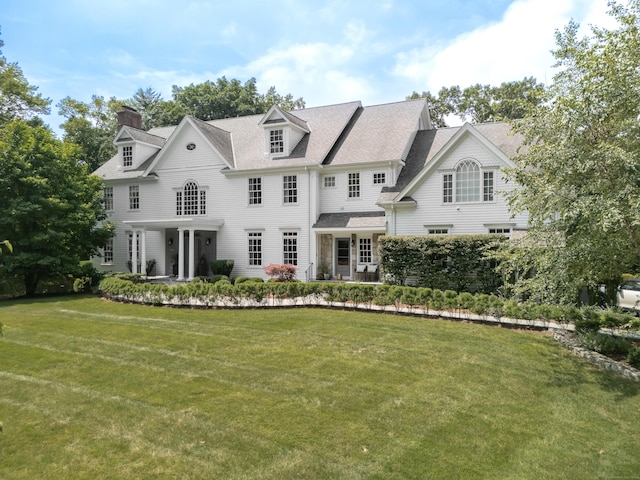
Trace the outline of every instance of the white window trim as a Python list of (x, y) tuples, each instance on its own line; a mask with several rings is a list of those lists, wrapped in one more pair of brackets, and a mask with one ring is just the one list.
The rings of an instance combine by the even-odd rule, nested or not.
[[(337, 184), (336, 179), (336, 175), (326, 175), (322, 176), (322, 188), (325, 189), (335, 189)], [(333, 185), (331, 185), (327, 186), (325, 183), (325, 179), (329, 179), (332, 178), (333, 180)]]
[[(122, 167), (125, 169), (130, 169), (134, 168), (135, 162), (135, 149), (133, 144), (129, 144), (127, 145), (122, 145), (121, 147), (122, 163)], [(129, 165), (125, 164), (125, 149), (130, 149), (131, 154), (130, 157), (130, 161), (131, 163)]]
[[(387, 172), (379, 171), (377, 172), (373, 172), (372, 175), (372, 185), (377, 186), (384, 186), (388, 185), (387, 176), (388, 178)], [(376, 177), (376, 175), (383, 175), (384, 177), (384, 181), (382, 182), (377, 182), (375, 181)]]
[[(360, 171), (356, 172), (352, 171), (347, 173), (346, 177), (347, 181), (347, 201), (357, 201), (362, 199), (362, 175)], [(352, 186), (350, 182), (350, 175), (357, 175), (358, 183), (353, 185), (357, 187), (358, 196), (351, 196), (351, 188)]]
[[(424, 227), (427, 231), (428, 235), (450, 235), (454, 225), (452, 224), (425, 224)], [(447, 230), (447, 234), (435, 233), (431, 233), (430, 231), (432, 230)]]
[[(466, 157), (459, 161), (454, 168), (438, 169), (441, 176), (440, 182), (441, 200), (441, 205), (451, 205), (458, 204), (462, 205), (483, 204), (489, 204), (496, 203), (497, 192), (496, 188), (497, 174), (499, 167), (494, 165), (484, 166), (476, 158)], [(476, 164), (479, 169), (479, 183), (480, 187), (479, 194), (479, 200), (465, 201), (458, 201), (457, 196), (457, 181), (458, 167), (465, 162), (472, 162)], [(484, 200), (485, 193), (484, 174), (489, 172), (493, 173), (492, 200)], [(452, 202), (444, 202), (444, 181), (445, 175), (452, 175)]]
[[(264, 204), (264, 198), (263, 181), (262, 177), (257, 177), (247, 177), (247, 207), (253, 208), (262, 207)], [(259, 180), (260, 189), (255, 191), (260, 191), (260, 203), (251, 203), (252, 197), (251, 182), (249, 182), (253, 179)]]

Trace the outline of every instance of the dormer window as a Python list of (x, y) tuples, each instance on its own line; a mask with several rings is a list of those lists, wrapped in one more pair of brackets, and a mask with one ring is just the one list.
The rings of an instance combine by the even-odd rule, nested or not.
[(280, 154), (284, 153), (284, 134), (283, 129), (270, 130), (270, 154)]
[(133, 165), (133, 146), (123, 146), (122, 149), (123, 166), (128, 167)]
[(306, 122), (292, 113), (286, 111), (274, 104), (263, 117), (259, 124), (264, 130), (264, 153), (265, 159), (272, 159), (290, 156), (304, 136), (310, 133), (309, 127)]

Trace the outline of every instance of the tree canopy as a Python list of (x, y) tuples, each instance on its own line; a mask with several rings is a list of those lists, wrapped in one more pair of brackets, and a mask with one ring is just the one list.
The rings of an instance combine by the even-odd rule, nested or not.
[[(16, 118), (27, 120), (37, 119), (37, 115), (49, 113), (50, 100), (42, 97), (37, 91), (37, 87), (30, 85), (24, 76), (22, 70), (17, 63), (8, 62), (1, 54), (0, 50), (0, 124)], [(0, 40), (0, 48), (3, 46), (2, 40)]]
[(252, 78), (243, 84), (237, 79), (228, 80), (225, 76), (214, 81), (206, 81), (200, 84), (192, 84), (185, 87), (173, 86), (171, 100), (165, 100), (160, 93), (150, 87), (138, 89), (130, 99), (120, 100), (113, 97), (106, 101), (104, 97), (93, 95), (91, 102), (86, 103), (66, 97), (58, 105), (59, 113), (67, 119), (61, 126), (65, 132), (64, 139), (80, 146), (82, 160), (89, 165), (92, 172), (116, 152), (112, 143), (117, 127), (117, 111), (124, 105), (134, 108), (142, 115), (142, 129), (147, 130), (154, 127), (177, 125), (185, 115), (190, 115), (204, 121), (245, 115), (265, 113), (272, 105), (276, 104), (288, 110), (304, 108), (305, 104), (302, 98), (294, 99), (291, 94), (281, 95), (272, 86), (263, 95), (257, 91), (256, 79)]
[(617, 21), (617, 29), (592, 28), (589, 36), (579, 37), (577, 24), (572, 22), (556, 34), (557, 49), (553, 52), (561, 71), (555, 75), (543, 101), (522, 120), (514, 123), (515, 129), (525, 137), (525, 149), (514, 159), (517, 167), (507, 172), (508, 178), (523, 187), (508, 196), (514, 212), (529, 211), (530, 230), (525, 245), (518, 258), (505, 264), (506, 268), (523, 271), (536, 269), (536, 277), (522, 278), (516, 285), (518, 292), (543, 300), (572, 301), (580, 286), (593, 287), (608, 280), (615, 283), (623, 273), (637, 271), (640, 266), (640, 60), (640, 0), (631, 0), (626, 7), (610, 1), (609, 12)]
[(57, 140), (49, 129), (41, 126), (34, 127), (21, 120), (14, 120), (0, 126), (0, 232), (12, 242), (13, 254), (0, 256), (0, 272), (4, 275), (22, 277), (27, 295), (35, 293), (40, 279), (75, 272), (81, 260), (89, 258), (111, 235), (110, 225), (97, 223), (106, 219), (102, 202), (102, 184), (99, 178), (88, 174), (86, 165), (79, 162), (79, 150), (77, 146)]
[(426, 98), (429, 104), (432, 121), (439, 127), (447, 127), (447, 117), (454, 115), (462, 120), (472, 123), (480, 123), (498, 121), (505, 121), (523, 118), (527, 113), (541, 102), (544, 94), (544, 85), (537, 82), (535, 78), (529, 77), (519, 81), (505, 82), (498, 86), (476, 84), (463, 89), (458, 86), (443, 87), (436, 97), (429, 92), (420, 93), (414, 92), (408, 99)]

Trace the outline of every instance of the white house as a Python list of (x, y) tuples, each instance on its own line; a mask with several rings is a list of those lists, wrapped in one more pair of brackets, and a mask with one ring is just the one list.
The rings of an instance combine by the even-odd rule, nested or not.
[(320, 266), (325, 264), (334, 276), (353, 279), (362, 265), (377, 265), (377, 240), (380, 235), (425, 235), (479, 233), (510, 233), (526, 228), (527, 218), (523, 215), (513, 217), (499, 191), (515, 187), (505, 183), (500, 169), (510, 165), (520, 139), (509, 134), (509, 125), (498, 123), (440, 129), (433, 128), (424, 99), (365, 107), (356, 102), (290, 111), (274, 106), (265, 115), (255, 115), (204, 122), (187, 115), (179, 125), (142, 131), (140, 114), (126, 107), (119, 112), (119, 127), (115, 140), (119, 153), (94, 172), (105, 180), (104, 201), (117, 232), (94, 263), (102, 271), (127, 271), (129, 266), (146, 265), (147, 260), (155, 259), (154, 275), (175, 275), (181, 280), (207, 273), (210, 260), (234, 259), (233, 275), (265, 277), (263, 267), (272, 263), (290, 263), (298, 266), (298, 279), (314, 279)]

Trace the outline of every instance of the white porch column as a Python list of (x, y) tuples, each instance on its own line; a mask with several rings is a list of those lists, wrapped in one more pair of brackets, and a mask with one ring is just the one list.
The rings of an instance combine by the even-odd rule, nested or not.
[(131, 252), (132, 250), (131, 261), (131, 270), (134, 274), (138, 273), (137, 265), (138, 261), (137, 241), (138, 231), (134, 229), (132, 232), (132, 245)]
[(184, 228), (178, 228), (178, 276), (177, 280), (184, 280)]
[(141, 271), (142, 275), (146, 277), (146, 230), (142, 229), (140, 232), (141, 255)]
[(192, 280), (194, 276), (195, 262), (195, 229), (188, 229), (189, 235), (189, 275), (188, 280)]

